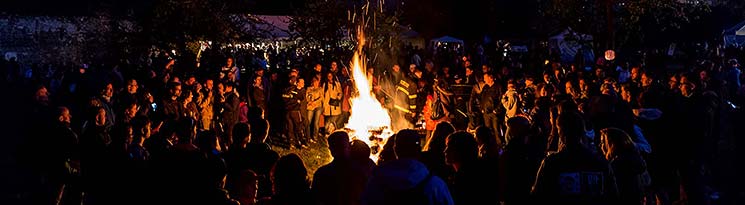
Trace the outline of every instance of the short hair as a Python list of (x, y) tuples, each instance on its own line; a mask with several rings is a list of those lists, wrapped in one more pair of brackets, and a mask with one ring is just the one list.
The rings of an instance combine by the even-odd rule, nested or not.
[(559, 116), (557, 120), (558, 124), (558, 128), (561, 134), (559, 137), (560, 143), (571, 146), (578, 145), (582, 145), (582, 138), (585, 134), (585, 128), (584, 119), (575, 111), (571, 111), (569, 112), (562, 112)]
[(245, 123), (239, 123), (234, 126), (232, 130), (232, 134), (233, 142), (234, 144), (239, 143), (241, 144), (246, 143), (250, 140), (250, 134), (251, 134), (249, 125)]
[[(342, 149), (347, 149), (351, 146), (350, 142), (350, 138), (347, 132), (342, 130), (338, 131), (336, 131), (331, 134), (328, 138), (327, 140), (329, 149), (334, 157), (343, 157), (338, 155), (341, 154), (345, 154), (339, 151), (346, 152), (350, 150), (344, 150)], [(345, 146), (347, 147), (342, 147)]]
[(269, 130), (269, 125), (268, 121), (264, 119), (259, 119), (261, 120), (252, 121), (250, 126), (252, 127), (251, 130), (251, 136), (250, 141), (253, 142), (258, 143), (262, 143), (267, 139)]
[(371, 149), (366, 142), (357, 139), (352, 141), (351, 146), (351, 158), (354, 159), (365, 159), (369, 158), (371, 151)]
[(458, 131), (448, 136), (447, 141), (447, 149), (452, 151), (455, 155), (454, 159), (458, 162), (470, 162), (474, 161), (478, 159), (478, 145), (476, 141), (474, 136), (470, 133), (463, 131)]
[(415, 130), (411, 129), (404, 129), (399, 131), (396, 135), (394, 149), (396, 155), (399, 159), (406, 158), (418, 158), (421, 152), (420, 137), (419, 133)]

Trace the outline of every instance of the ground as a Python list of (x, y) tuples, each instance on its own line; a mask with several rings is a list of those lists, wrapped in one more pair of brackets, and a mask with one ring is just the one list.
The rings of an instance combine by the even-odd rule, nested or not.
[(331, 162), (332, 158), (329, 152), (328, 147), (326, 141), (320, 140), (315, 143), (311, 143), (307, 148), (299, 149), (287, 149), (285, 146), (275, 145), (272, 142), (272, 149), (277, 152), (280, 156), (284, 156), (289, 154), (294, 153), (300, 156), (304, 163), (308, 171), (309, 179), (312, 179), (313, 175), (317, 169), (326, 164)]

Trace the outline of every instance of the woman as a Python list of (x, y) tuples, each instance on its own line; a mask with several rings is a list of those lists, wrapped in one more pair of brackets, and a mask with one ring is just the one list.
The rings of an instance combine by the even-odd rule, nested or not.
[(443, 179), (448, 179), (453, 173), (452, 168), (445, 163), (445, 155), (444, 151), (446, 146), (446, 138), (451, 134), (455, 132), (456, 130), (452, 124), (448, 122), (440, 122), (435, 127), (432, 135), (429, 139), (425, 147), (426, 152), (425, 150), (422, 154), (421, 160), (433, 174)]
[(615, 175), (620, 196), (621, 204), (642, 204), (643, 190), (649, 181), (648, 175), (646, 169), (646, 165), (635, 145), (627, 133), (620, 129), (614, 128), (605, 128), (600, 131), (601, 135), (601, 142), (600, 147), (606, 159), (608, 160)]
[(310, 187), (307, 170), (301, 158), (295, 154), (290, 154), (280, 158), (272, 171), (272, 179), (274, 186), (274, 195), (269, 199), (262, 200), (259, 204), (282, 205), (308, 204), (311, 200)]
[[(335, 129), (342, 126), (338, 122), (339, 116), (341, 113), (341, 109), (342, 89), (341, 85), (334, 76), (333, 73), (326, 73), (326, 82), (323, 86), (324, 95), (323, 96), (323, 109), (324, 121), (326, 124), (326, 132), (330, 133)], [(332, 125), (334, 126), (327, 126)]]
[(324, 93), (323, 89), (320, 85), (320, 78), (314, 77), (311, 82), (311, 87), (307, 88), (305, 101), (307, 101), (306, 112), (306, 117), (308, 124), (306, 133), (311, 142), (315, 142), (315, 138), (317, 137), (318, 133), (320, 116), (323, 108), (322, 106)]

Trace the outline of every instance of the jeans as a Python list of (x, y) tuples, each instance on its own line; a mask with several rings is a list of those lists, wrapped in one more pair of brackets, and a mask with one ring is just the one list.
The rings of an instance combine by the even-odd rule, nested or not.
[(501, 129), (499, 121), (497, 114), (493, 113), (484, 113), (483, 116), (484, 125), (489, 128), (490, 128), (497, 140), (498, 144), (498, 145), (502, 145), (501, 133), (500, 129)]
[(307, 126), (306, 133), (308, 137), (308, 138), (312, 139), (316, 137), (317, 137), (319, 130), (320, 125), (319, 127), (320, 116), (322, 112), (322, 110), (320, 107), (313, 110), (307, 110), (306, 112)]
[(290, 146), (294, 145), (299, 148), (300, 145), (307, 144), (304, 135), (302, 125), (302, 117), (300, 111), (296, 110), (297, 111), (288, 111), (285, 118), (286, 122), (286, 130), (285, 130)]

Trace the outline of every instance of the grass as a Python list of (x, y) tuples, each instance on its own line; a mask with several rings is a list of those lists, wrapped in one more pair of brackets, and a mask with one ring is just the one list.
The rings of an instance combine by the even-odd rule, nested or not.
[(324, 140), (320, 140), (315, 143), (310, 143), (308, 147), (301, 149), (289, 149), (285, 146), (277, 145), (272, 143), (272, 149), (277, 152), (280, 156), (284, 156), (293, 153), (297, 154), (303, 161), (307, 169), (310, 179), (312, 179), (313, 175), (317, 169), (326, 164), (331, 162), (332, 158), (329, 152), (327, 144)]

